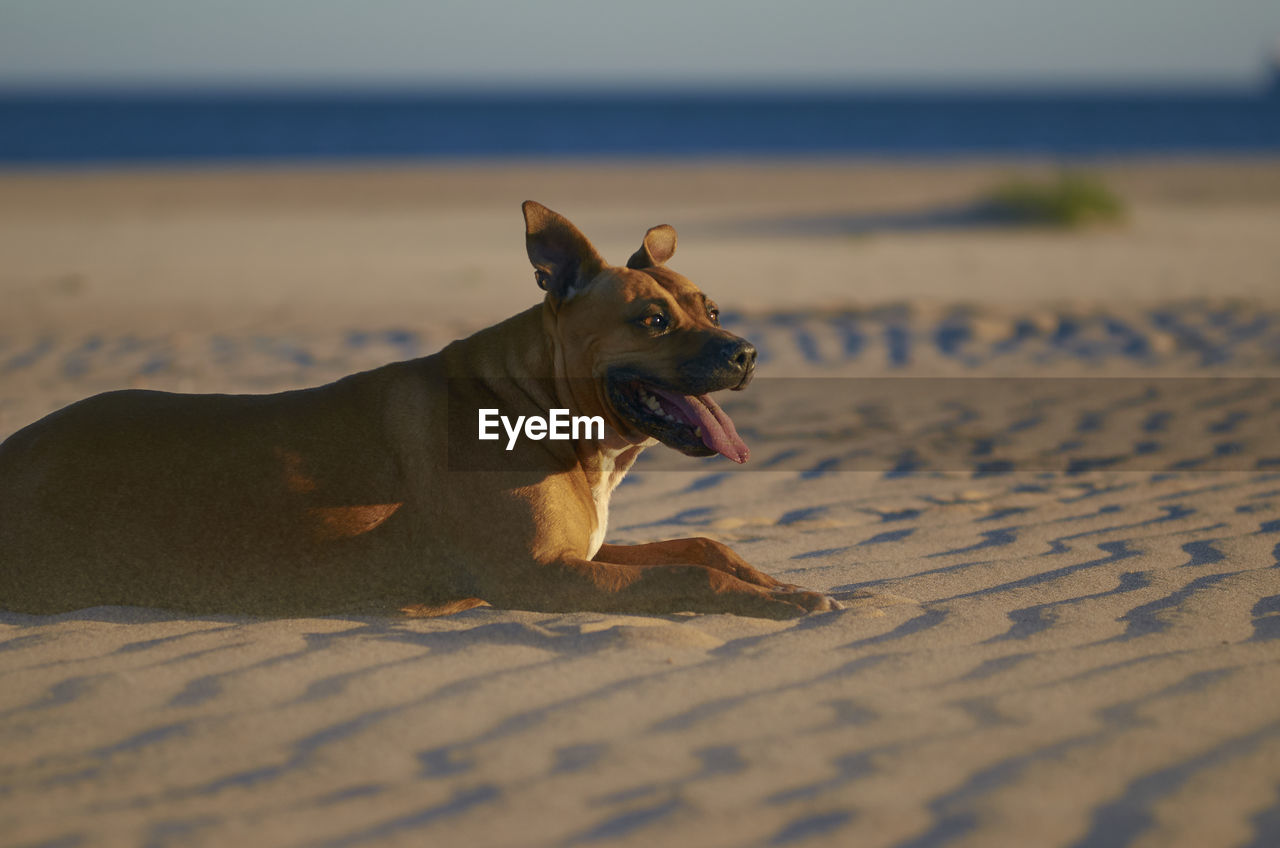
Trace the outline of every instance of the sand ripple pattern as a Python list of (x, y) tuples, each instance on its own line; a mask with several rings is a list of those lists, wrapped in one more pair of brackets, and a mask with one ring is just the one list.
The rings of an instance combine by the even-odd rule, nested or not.
[[(696, 534), (718, 537), (770, 572), (845, 597), (847, 609), (787, 623), (706, 616), (553, 615), (479, 609), (438, 620), (185, 618), (154, 610), (103, 608), (43, 618), (0, 612), (0, 844), (10, 845), (570, 845), (1183, 846), (1280, 845), (1280, 471), (1078, 469), (1075, 473), (787, 468), (740, 476), (709, 462), (680, 473), (642, 467), (619, 491), (610, 535), (617, 543)], [(1008, 356), (1022, 373), (1066, 360), (1089, 367), (1262, 370), (1279, 359), (1280, 314), (1242, 305), (1184, 304), (1120, 315), (1082, 309), (1070, 334), (1040, 318), (1019, 342), (1019, 319), (968, 312), (859, 314), (861, 346), (839, 347), (850, 312), (738, 317), (774, 365), (814, 375), (958, 366), (984, 374)], [(307, 383), (436, 347), (447, 337), (420, 329), (307, 335), (75, 340), (38, 336), (0, 338), (0, 431), (8, 432), (42, 410), (100, 388), (137, 384), (214, 390), (266, 390)]]

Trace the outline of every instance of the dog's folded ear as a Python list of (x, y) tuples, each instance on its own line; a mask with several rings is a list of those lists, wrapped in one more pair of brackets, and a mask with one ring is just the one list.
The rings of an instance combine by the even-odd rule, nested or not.
[(588, 283), (605, 267), (605, 263), (587, 238), (566, 218), (530, 199), (522, 205), (526, 226), (526, 247), (539, 286), (556, 298), (567, 299)]
[(626, 267), (633, 269), (640, 269), (662, 265), (671, 258), (675, 251), (677, 242), (677, 235), (674, 228), (664, 224), (649, 229), (646, 233), (641, 246), (627, 261)]

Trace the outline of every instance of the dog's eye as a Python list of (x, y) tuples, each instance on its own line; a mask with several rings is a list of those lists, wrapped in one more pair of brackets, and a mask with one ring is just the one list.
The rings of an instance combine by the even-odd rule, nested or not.
[(719, 322), (720, 312), (718, 308), (714, 306), (709, 306), (707, 309), (707, 314), (709, 318), (714, 325), (719, 326)]
[(667, 316), (662, 313), (653, 313), (643, 317), (640, 321), (641, 325), (648, 329), (656, 331), (666, 329), (668, 322)]

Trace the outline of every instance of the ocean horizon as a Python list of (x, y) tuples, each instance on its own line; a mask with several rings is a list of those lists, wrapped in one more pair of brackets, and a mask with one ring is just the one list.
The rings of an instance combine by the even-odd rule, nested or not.
[(206, 163), (609, 157), (740, 156), (895, 156), (925, 158), (992, 155), (1075, 157), (1200, 154), (1260, 154), (1280, 152), (1280, 95), (1271, 90), (1194, 88), (1066, 89), (1043, 87), (1016, 89), (705, 90), (701, 91), (317, 89), (287, 90), (219, 89), (0, 89), (0, 165), (7, 168)]

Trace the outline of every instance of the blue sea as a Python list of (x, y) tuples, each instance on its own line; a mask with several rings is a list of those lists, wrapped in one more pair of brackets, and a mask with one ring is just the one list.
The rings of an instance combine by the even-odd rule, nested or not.
[(1218, 91), (889, 91), (728, 93), (554, 92), (323, 92), (319, 91), (0, 92), (0, 166), (12, 168), (78, 165), (474, 158), (572, 158), (576, 157), (870, 155), (937, 157), (984, 155), (1041, 155), (1073, 157), (1215, 153), (1234, 154), (1280, 152), (1280, 98), (1276, 92)]

